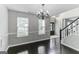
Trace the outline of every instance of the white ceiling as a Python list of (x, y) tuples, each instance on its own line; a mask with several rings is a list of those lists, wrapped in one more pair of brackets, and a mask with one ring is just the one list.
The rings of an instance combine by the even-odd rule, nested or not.
[[(61, 13), (75, 8), (79, 7), (79, 4), (46, 4), (45, 7), (45, 9), (49, 11), (50, 15), (53, 15), (51, 16), (56, 15), (57, 15)], [(40, 8), (41, 10), (41, 4), (5, 4), (5, 6), (9, 9), (16, 10), (16, 11), (29, 12), (35, 12), (39, 10)]]

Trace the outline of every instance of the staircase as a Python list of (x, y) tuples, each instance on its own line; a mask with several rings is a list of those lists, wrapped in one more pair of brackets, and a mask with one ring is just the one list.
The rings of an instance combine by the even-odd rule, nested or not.
[(64, 45), (77, 51), (79, 51), (79, 17), (78, 17), (68, 25), (62, 29), (60, 31), (60, 44)]

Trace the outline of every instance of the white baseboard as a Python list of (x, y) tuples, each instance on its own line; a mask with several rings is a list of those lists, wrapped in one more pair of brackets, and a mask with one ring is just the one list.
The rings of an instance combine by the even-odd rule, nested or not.
[(62, 42), (61, 44), (70, 48), (74, 50), (79, 52), (79, 49), (75, 48), (74, 47)]

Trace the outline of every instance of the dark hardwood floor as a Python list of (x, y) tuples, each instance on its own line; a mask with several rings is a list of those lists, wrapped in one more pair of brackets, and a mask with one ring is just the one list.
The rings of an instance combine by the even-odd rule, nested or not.
[(49, 39), (47, 40), (38, 42), (27, 44), (17, 46), (11, 47), (8, 49), (8, 54), (16, 54), (20, 52), (25, 51), (27, 50), (29, 54), (38, 54), (38, 47), (40, 46), (44, 46), (45, 48), (45, 54), (48, 54), (49, 46), (50, 39), (49, 41)]
[[(28, 51), (28, 54), (38, 54), (38, 47), (43, 46), (45, 47), (45, 53), (42, 54), (50, 54), (51, 53), (52, 54), (61, 54), (59, 53), (60, 51), (57, 47), (53, 45), (54, 46), (51, 51), (49, 48), (50, 46), (49, 42), (50, 44), (50, 40), (49, 39), (47, 40), (38, 42), (27, 44), (17, 46), (11, 47), (8, 49), (7, 53), (10, 54), (16, 54), (20, 53), (21, 54), (20, 52), (24, 52)], [(63, 45), (62, 46), (62, 54), (79, 54), (79, 52), (72, 49)], [(3, 51), (2, 54), (4, 54)], [(50, 51), (50, 53), (48, 52)], [(27, 54), (26, 52), (25, 54)], [(54, 41), (53, 42), (54, 44)], [(58, 45), (58, 47), (59, 47), (59, 46)], [(55, 49), (55, 47), (56, 47), (56, 48)]]
[(79, 54), (79, 51), (77, 51), (66, 46), (62, 45), (62, 54)]

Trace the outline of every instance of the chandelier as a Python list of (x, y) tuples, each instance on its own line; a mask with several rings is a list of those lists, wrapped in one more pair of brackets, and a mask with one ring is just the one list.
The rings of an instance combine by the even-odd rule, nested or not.
[(45, 4), (40, 5), (43, 7), (37, 12), (37, 16), (42, 19), (45, 19), (45, 17), (49, 17), (49, 15), (48, 11), (45, 10)]

